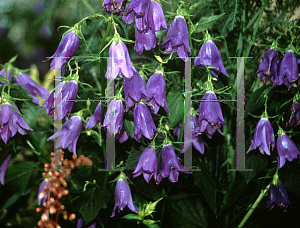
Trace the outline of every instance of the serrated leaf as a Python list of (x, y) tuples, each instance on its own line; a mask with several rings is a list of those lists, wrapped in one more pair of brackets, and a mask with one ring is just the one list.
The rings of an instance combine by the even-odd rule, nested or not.
[(217, 15), (206, 17), (201, 17), (201, 19), (195, 24), (194, 28), (194, 32), (200, 32), (205, 30), (211, 27), (211, 26), (225, 15), (225, 13), (219, 15)]
[(245, 168), (248, 169), (253, 169), (253, 171), (246, 171), (240, 172), (247, 182), (248, 183), (254, 176), (265, 168), (268, 162), (268, 160), (266, 156), (261, 154), (257, 151), (250, 151), (247, 155), (246, 153), (245, 164)]
[[(266, 85), (254, 91), (251, 95), (249, 99), (246, 103), (245, 110), (245, 118), (246, 118), (248, 114), (253, 112), (258, 109), (262, 107), (264, 103), (264, 95), (269, 91), (272, 86), (273, 85)], [(272, 94), (272, 91), (271, 90), (268, 94), (268, 98), (269, 100)]]
[(210, 207), (215, 215), (217, 215), (217, 210), (216, 195), (215, 182), (211, 174), (205, 166), (201, 165), (200, 164), (201, 171), (193, 172), (194, 180), (196, 186), (200, 187), (201, 191)]
[(100, 209), (105, 208), (107, 208), (107, 205), (111, 198), (111, 194), (106, 190), (95, 187), (94, 188), (90, 188), (83, 192), (80, 198), (81, 204), (79, 211), (82, 215), (84, 220), (86, 224), (94, 219), (95, 219)]
[(203, 1), (204, 0), (201, 0), (197, 2), (191, 6), (190, 7), (189, 9), (192, 10), (198, 7)]
[(170, 113), (167, 120), (167, 125), (171, 128), (175, 127), (183, 118), (184, 114), (184, 100), (181, 92), (179, 91), (171, 91), (168, 93), (167, 100), (167, 105), (169, 109)]
[(28, 102), (24, 101), (26, 102), (22, 102), (21, 114), (22, 113), (23, 114), (23, 118), (24, 120), (31, 128), (35, 128), (37, 125), (39, 114), (39, 108), (35, 104)]
[(38, 170), (38, 166), (34, 163), (28, 161), (24, 161), (26, 162), (19, 163), (8, 167), (6, 174), (6, 176), (5, 183), (8, 184), (9, 183), (15, 186), (16, 192), (20, 192), (21, 194), (27, 192), (28, 186), (29, 188), (28, 183), (33, 173), (34, 172)]
[(127, 119), (124, 119), (123, 122), (125, 128), (127, 132), (128, 133), (129, 133), (131, 137), (134, 137), (134, 128), (135, 130), (134, 122)]

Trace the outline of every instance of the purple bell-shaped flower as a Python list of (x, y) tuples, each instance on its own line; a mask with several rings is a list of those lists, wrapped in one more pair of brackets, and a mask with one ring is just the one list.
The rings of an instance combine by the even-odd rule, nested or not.
[(272, 145), (272, 150), (274, 149), (275, 145), (274, 131), (268, 118), (261, 118), (257, 124), (256, 127), (253, 140), (251, 140), (251, 145), (248, 150), (247, 153), (252, 150), (257, 148), (258, 147), (260, 151), (261, 154), (267, 153), (265, 154), (270, 155), (270, 149)]
[(158, 132), (154, 123), (150, 112), (146, 105), (143, 103), (140, 102), (136, 104), (134, 108), (134, 123), (135, 127), (134, 134), (134, 138), (138, 141), (140, 140), (142, 133), (146, 138), (151, 139), (154, 137), (154, 131)]
[(152, 31), (158, 31), (161, 29), (167, 30), (167, 26), (162, 8), (161, 7), (160, 3), (154, 0), (151, 0), (150, 6), (148, 14), (147, 26), (148, 25)]
[(27, 134), (28, 133), (24, 130), (32, 130), (24, 121), (22, 116), (19, 114), (20, 112), (16, 104), (12, 103), (5, 102), (0, 105), (0, 127), (1, 125), (0, 131), (0, 135), (5, 144), (8, 142), (9, 138), (15, 136), (17, 132), (18, 132), (23, 135)]
[(105, 10), (111, 13), (114, 12), (112, 13), (122, 14), (124, 11), (126, 3), (126, 0), (104, 0), (103, 5), (104, 10)]
[(140, 55), (142, 55), (144, 48), (146, 51), (150, 51), (150, 50), (155, 48), (156, 46), (156, 35), (154, 31), (149, 28), (146, 29), (142, 31), (142, 32), (137, 29), (137, 26), (135, 29), (135, 38), (136, 42), (135, 43), (134, 50)]
[(95, 112), (94, 110), (94, 114), (91, 116), (86, 125), (86, 128), (89, 129), (95, 126), (97, 122), (99, 123), (99, 127), (101, 127), (101, 101), (100, 101), (97, 106)]
[[(58, 85), (52, 92), (48, 98), (40, 107), (42, 107), (46, 105), (46, 110), (48, 114), (49, 115), (50, 115), (55, 119), (61, 119), (65, 118), (68, 113), (71, 113), (72, 108), (74, 104), (74, 102), (69, 100), (75, 100), (77, 95), (78, 88), (78, 84), (75, 80), (71, 80), (66, 83), (64, 81), (58, 84)], [(54, 103), (55, 99), (56, 101), (61, 100), (60, 102)]]
[(108, 61), (107, 70), (105, 77), (110, 79), (114, 79), (118, 76), (127, 78), (131, 78), (136, 70), (132, 64), (126, 45), (124, 44), (122, 40), (119, 40), (117, 44), (114, 40), (112, 43), (109, 50), (109, 57)]
[(188, 57), (187, 51), (190, 55), (191, 53), (190, 47), (189, 44), (189, 37), (188, 28), (185, 20), (183, 16), (176, 16), (169, 29), (167, 35), (166, 41), (164, 43), (158, 44), (162, 47), (164, 47), (167, 49), (161, 53), (165, 54), (169, 54), (176, 50), (178, 55), (183, 61), (187, 61), (186, 57)]
[(284, 133), (281, 133), (280, 131), (283, 129), (280, 129), (278, 134), (279, 135), (276, 142), (276, 146), (278, 154), (277, 160), (278, 162), (278, 167), (281, 168), (283, 167), (286, 161), (286, 160), (291, 161), (294, 159), (297, 159), (299, 155), (299, 152), (296, 146), (293, 141), (289, 138), (289, 136)]
[[(57, 57), (61, 57), (60, 61), (59, 59), (58, 67), (64, 68), (66, 64), (69, 60), (69, 58), (73, 56), (77, 50), (79, 43), (80, 38), (75, 34), (75, 31), (71, 31), (67, 33), (63, 36), (63, 37), (59, 44), (57, 49), (53, 55), (51, 56), (52, 58)], [(55, 69), (55, 59), (53, 59), (50, 65), (50, 69)]]
[(199, 112), (199, 117), (198, 121), (199, 125), (199, 132), (201, 133), (205, 132), (208, 137), (211, 138), (213, 134), (214, 134), (216, 130), (222, 135), (224, 136), (220, 129), (221, 125), (226, 126), (225, 122), (224, 121), (221, 108), (218, 100), (214, 92), (213, 91), (209, 91), (207, 92), (206, 92), (202, 99), (200, 103)]
[(147, 99), (147, 94), (145, 88), (146, 88), (146, 84), (145, 80), (142, 76), (141, 77), (137, 71), (135, 71), (132, 78), (126, 79), (128, 78), (124, 78), (123, 85), (123, 86), (125, 97), (126, 111), (128, 111), (132, 106), (134, 101), (139, 101), (142, 99), (148, 100)]
[(5, 174), (11, 159), (11, 155), (9, 154), (4, 160), (1, 165), (0, 168), (0, 184), (4, 185), (5, 183)]
[[(2, 69), (0, 72), (0, 76), (4, 77), (5, 78), (10, 82), (8, 83), (11, 83), (12, 73), (10, 70), (10, 69), (7, 68), (7, 71), (6, 69)], [(1, 84), (3, 85), (7, 83), (4, 81), (4, 80), (0, 79), (0, 84)]]
[(150, 180), (152, 176), (154, 176), (154, 180), (156, 180), (157, 174), (157, 155), (154, 146), (150, 145), (143, 151), (140, 157), (137, 165), (133, 173), (132, 173), (134, 178), (142, 174), (146, 182), (149, 183)]
[(202, 65), (215, 67), (215, 69), (210, 69), (210, 71), (214, 77), (218, 78), (218, 72), (220, 71), (225, 75), (228, 77), (229, 77), (224, 67), (221, 56), (218, 50), (218, 49), (212, 40), (208, 40), (201, 48), (199, 52), (197, 57), (195, 58), (194, 63), (195, 66)]
[(117, 134), (121, 132), (123, 125), (123, 117), (124, 109), (122, 100), (118, 100), (114, 99), (110, 104), (107, 111), (103, 125), (104, 128), (105, 126), (110, 134), (115, 136)]
[(165, 111), (170, 114), (169, 110), (167, 106), (166, 97), (166, 86), (164, 76), (162, 72), (161, 71), (157, 71), (151, 76), (147, 83), (146, 88), (146, 92), (149, 99), (148, 102), (152, 104), (154, 106), (151, 106), (155, 114), (158, 112), (160, 107), (164, 107)]
[(163, 146), (161, 153), (161, 169), (158, 175), (157, 176), (156, 182), (159, 183), (161, 182), (162, 178), (164, 178), (168, 177), (171, 182), (176, 182), (178, 181), (179, 171), (180, 171), (187, 174), (191, 174), (193, 172), (189, 172), (180, 162), (179, 159), (176, 154), (174, 148), (172, 144), (167, 144)]
[(50, 137), (49, 136), (48, 141), (54, 139), (54, 138), (58, 138), (56, 144), (56, 148), (62, 147), (63, 149), (68, 148), (69, 151), (76, 155), (76, 146), (78, 138), (79, 138), (82, 126), (82, 121), (80, 116), (72, 116), (71, 119), (67, 118), (66, 122), (63, 124), (62, 128)]
[(23, 73), (19, 73), (19, 75), (15, 77), (15, 83), (20, 84), (23, 88), (27, 89), (33, 99), (32, 103), (39, 104), (39, 101), (37, 96), (38, 94), (41, 98), (46, 99), (48, 98), (49, 94), (48, 90), (43, 87), (39, 85), (29, 76)]
[(131, 191), (129, 185), (126, 181), (126, 175), (123, 173), (121, 173), (118, 178), (115, 189), (115, 204), (114, 209), (112, 213), (111, 217), (114, 217), (116, 209), (118, 208), (118, 213), (123, 210), (127, 205), (129, 209), (134, 212), (138, 214), (139, 210), (134, 203), (132, 199)]
[(259, 78), (264, 82), (265, 82), (270, 79), (274, 82), (277, 77), (280, 58), (279, 54), (277, 50), (273, 48), (272, 48), (268, 50), (265, 55), (261, 61), (259, 65), (258, 70), (256, 73), (256, 77), (258, 75)]
[(287, 191), (284, 186), (280, 180), (278, 180), (277, 184), (274, 185), (273, 183), (270, 184), (269, 193), (269, 199), (267, 202), (266, 207), (270, 209), (269, 210), (273, 209), (274, 205), (276, 204), (285, 211), (290, 203), (288, 198), (288, 194)]

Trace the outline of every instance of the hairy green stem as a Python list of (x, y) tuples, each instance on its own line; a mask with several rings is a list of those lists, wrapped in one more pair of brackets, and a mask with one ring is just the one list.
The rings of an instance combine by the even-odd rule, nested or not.
[(270, 184), (262, 191), (261, 192), (259, 196), (251, 207), (250, 209), (241, 222), (238, 226), (238, 228), (242, 228), (249, 218), (255, 209), (266, 194), (268, 192), (270, 185)]

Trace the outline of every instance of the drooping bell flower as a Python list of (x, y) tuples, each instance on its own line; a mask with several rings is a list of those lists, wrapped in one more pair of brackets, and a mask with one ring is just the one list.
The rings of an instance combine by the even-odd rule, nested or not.
[(135, 18), (137, 29), (141, 31), (141, 32), (147, 28), (147, 24), (148, 14), (151, 2), (151, 0), (131, 0), (128, 7), (125, 12), (123, 17), (123, 21), (128, 24), (131, 24)]
[(123, 125), (123, 117), (124, 109), (122, 100), (119, 100), (113, 99), (110, 104), (107, 111), (103, 125), (104, 128), (105, 126), (110, 134), (115, 136), (119, 133), (121, 132)]
[(295, 100), (294, 99), (291, 107), (291, 115), (289, 120), (286, 124), (287, 127), (289, 125), (290, 127), (294, 126), (295, 127), (299, 125), (300, 123), (300, 103)]
[(23, 135), (27, 134), (28, 133), (24, 130), (32, 130), (24, 121), (22, 116), (18, 113), (21, 113), (16, 105), (17, 104), (5, 102), (0, 105), (0, 124), (1, 128), (0, 129), (0, 133), (1, 137), (5, 144), (8, 142), (9, 138), (15, 136), (17, 132), (18, 132)]
[[(0, 76), (4, 77), (5, 78), (10, 82), (8, 83), (11, 83), (12, 73), (10, 70), (11, 69), (6, 68), (8, 69), (2, 69), (0, 72)], [(0, 78), (0, 84), (5, 85), (6, 83), (5, 81)]]
[[(76, 35), (74, 30), (65, 34), (59, 44), (57, 49), (53, 55), (50, 58), (61, 57), (58, 61), (57, 65), (63, 69), (64, 69), (66, 64), (69, 60), (75, 53), (76, 52), (79, 45), (79, 41), (80, 39), (77, 33)], [(55, 59), (53, 59), (50, 65), (50, 69), (55, 69)]]
[(122, 14), (124, 11), (126, 3), (126, 0), (104, 0), (103, 5), (102, 5), (104, 9), (105, 10), (111, 13), (114, 12), (112, 13)]
[(3, 186), (5, 183), (5, 174), (11, 159), (11, 155), (9, 154), (4, 160), (1, 165), (0, 168), (0, 182)]
[[(48, 114), (49, 115), (50, 115), (55, 119), (61, 119), (65, 118), (68, 113), (71, 113), (72, 108), (74, 104), (74, 102), (70, 100), (75, 100), (77, 95), (78, 88), (78, 84), (75, 80), (71, 80), (66, 83), (64, 81), (58, 84), (58, 85), (52, 92), (48, 98), (40, 107), (42, 107), (46, 105), (46, 110)], [(60, 100), (60, 102), (56, 102), (55, 106), (54, 104), (55, 99), (56, 101)]]
[(148, 100), (147, 99), (147, 94), (145, 89), (146, 87), (146, 83), (144, 78), (136, 71), (135, 71), (132, 78), (126, 79), (128, 78), (124, 78), (123, 85), (124, 92), (125, 96), (125, 100), (126, 110), (127, 112), (132, 106), (134, 101), (139, 101), (142, 99)]
[(274, 205), (276, 204), (285, 211), (287, 210), (288, 204), (290, 204), (288, 197), (288, 194), (286, 189), (280, 180), (278, 180), (277, 184), (274, 185), (273, 183), (270, 184), (269, 193), (269, 199), (266, 204), (266, 206), (269, 210), (273, 209)]
[(154, 137), (154, 131), (158, 132), (154, 123), (150, 112), (146, 105), (143, 103), (140, 102), (136, 104), (134, 108), (134, 123), (135, 127), (134, 134), (134, 138), (138, 141), (140, 140), (142, 133), (146, 138), (151, 139)]
[(33, 99), (32, 102), (36, 104), (39, 104), (39, 101), (37, 95), (44, 99), (47, 99), (49, 95), (49, 91), (43, 87), (39, 85), (28, 75), (23, 73), (19, 73), (15, 78), (15, 83), (20, 84), (23, 88), (27, 89)]
[(288, 88), (289, 91), (293, 85), (293, 83), (297, 81), (298, 79), (298, 85), (299, 83), (299, 76), (298, 63), (297, 58), (292, 50), (287, 50), (280, 64), (279, 69), (279, 73), (273, 85), (273, 87), (277, 85), (281, 85), (283, 82)]
[(264, 82), (265, 82), (270, 79), (274, 82), (277, 77), (280, 58), (279, 54), (277, 50), (273, 48), (272, 48), (268, 50), (265, 55), (261, 61), (259, 65), (258, 70), (256, 73), (256, 77), (258, 75), (259, 78)]
[(73, 116), (70, 118), (66, 118), (66, 122), (63, 125), (61, 129), (56, 132), (50, 137), (49, 136), (48, 141), (54, 139), (54, 138), (58, 138), (56, 144), (56, 148), (62, 147), (64, 149), (69, 148), (67, 149), (75, 155), (76, 155), (76, 146), (78, 138), (79, 138), (82, 126), (82, 121), (80, 116)]
[(137, 165), (135, 169), (132, 174), (134, 178), (142, 174), (146, 182), (149, 183), (150, 180), (152, 176), (154, 176), (154, 180), (156, 180), (157, 174), (157, 155), (154, 146), (150, 145), (143, 151), (140, 157)]
[(120, 132), (120, 134), (119, 132), (116, 136), (116, 139), (119, 140), (120, 143), (122, 143), (126, 141), (127, 141), (127, 140), (129, 137), (129, 135), (126, 130), (123, 124), (123, 127)]
[(223, 64), (222, 59), (217, 47), (216, 46), (212, 40), (208, 38), (207, 42), (202, 45), (204, 46), (201, 47), (197, 57), (195, 58), (194, 63), (195, 66), (202, 65), (215, 67), (215, 69), (210, 69), (210, 71), (214, 77), (218, 78), (218, 72), (221, 71), (225, 76), (229, 77)]
[(176, 16), (169, 29), (167, 35), (166, 41), (164, 43), (158, 44), (162, 47), (164, 47), (167, 49), (161, 53), (165, 54), (169, 54), (176, 50), (178, 55), (183, 61), (187, 61), (186, 57), (188, 57), (188, 53), (191, 54), (191, 52), (189, 44), (189, 37), (188, 28), (185, 20), (183, 16)]
[(167, 144), (163, 146), (161, 153), (161, 169), (158, 175), (157, 176), (156, 182), (159, 183), (161, 182), (162, 178), (164, 178), (168, 177), (171, 182), (176, 182), (178, 181), (179, 171), (183, 173), (190, 174), (193, 172), (189, 172), (180, 162), (179, 159), (176, 154), (174, 148), (172, 144)]
[(154, 106), (151, 106), (155, 114), (158, 112), (160, 107), (164, 107), (165, 111), (170, 114), (169, 110), (167, 106), (166, 97), (166, 88), (164, 76), (162, 72), (161, 71), (157, 71), (151, 76), (147, 83), (146, 88), (146, 92), (149, 99), (148, 102), (152, 104)]
[(112, 43), (110, 47), (109, 53), (109, 57), (108, 61), (107, 70), (105, 77), (110, 79), (114, 79), (118, 76), (127, 78), (131, 78), (136, 70), (132, 64), (126, 45), (124, 44), (122, 40), (119, 40), (117, 44), (114, 40)]
[(100, 101), (97, 106), (95, 110), (93, 115), (91, 116), (86, 125), (86, 128), (89, 129), (95, 126), (98, 121), (99, 127), (101, 127), (101, 101)]
[(252, 150), (257, 148), (258, 147), (260, 151), (261, 154), (267, 153), (265, 154), (270, 155), (270, 148), (274, 149), (275, 145), (275, 143), (274, 132), (270, 122), (266, 117), (260, 119), (256, 126), (256, 130), (255, 131), (253, 140), (251, 140), (251, 144), (247, 152), (247, 153)]
[(38, 200), (38, 204), (40, 205), (44, 205), (44, 203), (48, 201), (50, 193), (50, 185), (51, 179), (49, 178), (45, 178), (41, 183), (39, 186), (38, 194), (37, 198)]
[(156, 35), (154, 31), (153, 31), (149, 28), (146, 29), (141, 32), (136, 27), (135, 30), (135, 38), (136, 42), (135, 43), (134, 50), (140, 55), (142, 55), (144, 48), (146, 51), (150, 51), (150, 50), (155, 48), (156, 46)]
[(294, 159), (297, 159), (299, 155), (299, 152), (296, 146), (293, 141), (289, 138), (289, 136), (284, 133), (280, 133), (283, 132), (282, 129), (279, 129), (278, 137), (276, 142), (276, 146), (278, 154), (277, 160), (278, 162), (278, 167), (281, 168), (283, 167), (286, 161), (286, 160), (291, 161)]
[(109, 217), (114, 217), (116, 209), (118, 208), (118, 213), (123, 210), (126, 206), (133, 212), (138, 213), (139, 211), (132, 199), (131, 191), (129, 185), (126, 181), (127, 178), (125, 174), (123, 173), (121, 173), (118, 178), (115, 189), (115, 204), (114, 209), (111, 216)]
[(202, 99), (200, 103), (199, 112), (199, 117), (198, 121), (199, 125), (199, 132), (201, 133), (205, 132), (208, 137), (211, 138), (213, 134), (214, 134), (216, 130), (222, 135), (224, 136), (224, 134), (220, 131), (221, 125), (226, 126), (226, 124), (224, 121), (221, 108), (218, 100), (214, 92), (213, 91), (210, 91), (206, 92)]
[(160, 31), (160, 29), (162, 29), (167, 30), (167, 26), (162, 8), (161, 7), (160, 3), (154, 0), (151, 0), (150, 6), (148, 14), (147, 24), (153, 32), (154, 31)]

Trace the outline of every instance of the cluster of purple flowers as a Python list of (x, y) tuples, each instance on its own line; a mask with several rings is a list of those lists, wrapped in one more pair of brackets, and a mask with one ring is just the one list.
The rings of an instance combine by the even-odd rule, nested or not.
[(299, 65), (299, 60), (292, 49), (288, 49), (280, 63), (280, 57), (279, 52), (274, 48), (270, 48), (266, 53), (259, 65), (258, 70), (256, 74), (259, 78), (265, 82), (270, 79), (273, 81), (273, 87), (284, 84), (288, 87), (289, 91), (296, 81), (299, 87), (300, 85), (299, 74), (298, 63)]
[[(251, 145), (248, 150), (247, 153), (252, 150), (258, 148), (262, 154), (267, 153), (265, 154), (270, 155), (270, 149), (274, 149), (275, 145), (275, 141), (274, 132), (270, 122), (266, 117), (260, 119), (260, 120), (257, 124), (253, 140), (251, 141)], [(286, 133), (285, 134), (281, 128), (278, 132), (278, 137), (276, 141), (276, 146), (278, 154), (277, 160), (279, 169), (283, 167), (286, 161), (286, 160), (291, 161), (299, 157), (299, 152), (296, 146)]]

